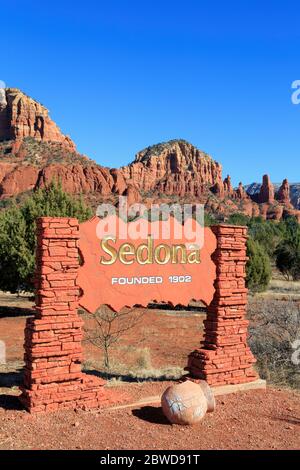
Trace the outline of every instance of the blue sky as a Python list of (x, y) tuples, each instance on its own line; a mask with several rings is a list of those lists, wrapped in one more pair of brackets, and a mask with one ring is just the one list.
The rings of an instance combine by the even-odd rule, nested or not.
[(131, 162), (136, 152), (149, 145), (175, 138), (184, 138), (211, 155), (223, 165), (224, 175), (230, 173), (235, 184), (241, 181), (247, 183), (259, 180), (267, 171), (274, 182), (287, 177), (291, 182), (300, 180), (299, 164), (300, 148), (300, 105), (296, 106), (291, 103), (291, 83), (300, 78), (300, 18), (297, 3), (289, 0), (277, 1), (242, 0), (238, 1), (162, 0), (59, 1), (44, 2), (11, 0), (1, 4), (1, 54), (0, 77), (8, 86), (18, 87), (48, 107), (52, 117), (65, 133), (70, 134), (80, 151), (106, 166), (117, 167)]

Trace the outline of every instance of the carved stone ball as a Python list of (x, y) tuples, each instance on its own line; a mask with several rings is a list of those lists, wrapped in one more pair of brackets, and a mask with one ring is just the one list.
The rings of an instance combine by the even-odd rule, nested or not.
[(207, 412), (212, 412), (215, 408), (215, 402), (213, 394), (208, 384), (204, 381), (197, 383), (187, 380), (187, 381), (168, 387), (162, 395), (161, 402), (163, 413), (172, 424), (187, 425), (192, 425), (201, 421)]

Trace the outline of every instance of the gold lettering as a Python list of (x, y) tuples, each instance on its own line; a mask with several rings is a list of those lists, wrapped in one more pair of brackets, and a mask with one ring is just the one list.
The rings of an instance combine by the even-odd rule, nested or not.
[[(172, 248), (172, 264), (186, 264), (187, 262), (187, 255), (186, 248), (184, 244), (180, 244), (182, 245), (174, 245)], [(179, 253), (181, 253), (181, 256), (179, 256)]]
[[(166, 264), (169, 262), (171, 255), (170, 248), (168, 245), (162, 244), (160, 245), (158, 245), (155, 249), (154, 255), (155, 261), (157, 264), (162, 265)], [(161, 253), (162, 249), (163, 250), (165, 251), (165, 255), (164, 258), (162, 258)]]
[(101, 249), (109, 256), (108, 260), (105, 256), (100, 256), (100, 263), (104, 265), (113, 265), (118, 259), (122, 264), (131, 265), (135, 262), (141, 265), (151, 264), (156, 263), (160, 265), (164, 265), (170, 262), (173, 264), (201, 264), (200, 254), (200, 250), (195, 250), (188, 252), (184, 244), (174, 245), (161, 244), (154, 248), (154, 242), (150, 235), (147, 238), (147, 243), (142, 244), (137, 247), (130, 243), (125, 243), (120, 246), (119, 250), (109, 244), (110, 241), (116, 244), (116, 238), (110, 236), (104, 237), (101, 243)]
[[(137, 248), (136, 255), (137, 262), (142, 265), (149, 264), (153, 264), (153, 240), (149, 234), (148, 239), (148, 243), (146, 244), (142, 244)], [(143, 259), (143, 251), (146, 251), (147, 255), (145, 259)]]
[(134, 256), (135, 254), (135, 249), (133, 245), (128, 243), (123, 243), (125, 244), (121, 245), (119, 252), (119, 258), (122, 264), (128, 265), (133, 264), (134, 260), (134, 258), (128, 260), (128, 259), (125, 258), (129, 255)]
[(114, 244), (117, 240), (113, 237), (109, 236), (102, 238), (101, 245), (101, 247), (104, 252), (112, 257), (108, 260), (103, 257), (100, 258), (100, 264), (106, 265), (110, 265), (115, 263), (118, 255), (117, 251), (112, 247), (108, 245), (109, 240), (113, 241)]
[(188, 255), (188, 263), (191, 264), (199, 264), (201, 263), (200, 254), (200, 250), (192, 250)]

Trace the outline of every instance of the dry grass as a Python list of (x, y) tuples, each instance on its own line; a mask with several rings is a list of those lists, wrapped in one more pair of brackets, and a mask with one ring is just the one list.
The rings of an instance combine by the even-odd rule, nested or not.
[(250, 320), (249, 337), (249, 344), (257, 360), (257, 367), (261, 377), (275, 384), (285, 385), (296, 388), (300, 388), (300, 364), (298, 365), (293, 362), (292, 357), (295, 351), (294, 346), (295, 341), (300, 340), (300, 305), (291, 300), (287, 301), (277, 300), (258, 297), (253, 299), (249, 302), (248, 315)]
[(274, 292), (283, 293), (287, 292), (293, 294), (299, 294), (300, 296), (300, 281), (289, 281), (281, 279), (275, 279), (270, 282), (269, 291)]
[(90, 372), (103, 377), (107, 379), (111, 384), (126, 382), (160, 381), (171, 380), (176, 380), (182, 377), (185, 373), (181, 367), (168, 366), (159, 368), (153, 368), (151, 360), (151, 352), (149, 348), (136, 348), (132, 347), (122, 348), (126, 350), (126, 364), (121, 363), (113, 359), (109, 371), (103, 371), (103, 364), (100, 362), (91, 360), (84, 362), (84, 370), (88, 370)]
[(267, 291), (256, 295), (256, 296), (268, 299), (279, 300), (286, 300), (290, 301), (291, 300), (300, 301), (300, 281), (297, 282), (293, 281), (288, 281), (282, 278), (272, 279), (270, 283)]

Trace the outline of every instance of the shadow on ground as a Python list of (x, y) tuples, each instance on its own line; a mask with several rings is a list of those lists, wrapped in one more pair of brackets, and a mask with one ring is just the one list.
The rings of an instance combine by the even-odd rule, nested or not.
[(12, 371), (8, 371), (4, 369), (4, 371), (2, 367), (0, 369), (0, 388), (9, 388), (16, 387), (20, 385), (21, 385), (23, 378), (23, 368), (19, 368), (18, 370)]
[(136, 417), (144, 421), (155, 424), (167, 425), (171, 425), (167, 419), (164, 415), (162, 410), (160, 407), (146, 406), (140, 407), (142, 408), (132, 410), (132, 414)]
[[(11, 394), (5, 393), (1, 393), (1, 389), (13, 389), (18, 387), (22, 384), (23, 376), (23, 369), (21, 368), (15, 371), (5, 371), (3, 372), (0, 368), (0, 408), (7, 410), (22, 410), (23, 408), (22, 404), (18, 401), (18, 395), (20, 394), (19, 390), (13, 390)], [(14, 393), (17, 392), (17, 395)]]
[(4, 394), (0, 395), (0, 408), (2, 408), (6, 410), (13, 410), (15, 411), (20, 410), (24, 410), (24, 408), (20, 401), (19, 402), (18, 396), (14, 395), (13, 395)]
[(24, 308), (12, 306), (0, 306), (0, 319), (3, 318), (12, 317), (16, 317), (33, 316), (34, 314), (34, 310), (29, 308)]
[(278, 421), (285, 422), (289, 424), (296, 425), (300, 426), (300, 417), (298, 416), (292, 416), (286, 415), (288, 416), (280, 417), (272, 417), (273, 421)]
[(93, 370), (95, 369), (87, 370), (82, 371), (87, 374), (99, 377), (105, 380), (110, 380), (114, 379), (119, 380), (125, 382), (154, 382), (175, 381), (179, 380), (168, 375), (152, 376), (150, 375), (146, 377), (141, 376), (137, 375), (125, 374), (112, 373), (103, 371)]

